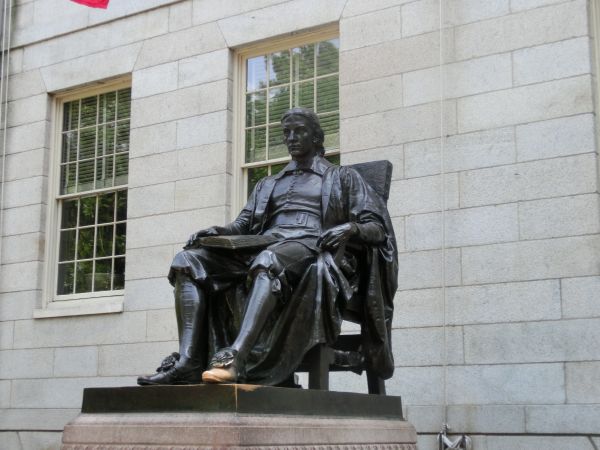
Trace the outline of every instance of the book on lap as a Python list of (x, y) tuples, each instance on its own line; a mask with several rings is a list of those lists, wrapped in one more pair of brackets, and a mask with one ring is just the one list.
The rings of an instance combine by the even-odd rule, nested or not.
[(276, 237), (268, 235), (224, 235), (222, 236), (210, 236), (199, 238), (195, 243), (195, 247), (217, 248), (235, 250), (263, 248), (281, 240)]

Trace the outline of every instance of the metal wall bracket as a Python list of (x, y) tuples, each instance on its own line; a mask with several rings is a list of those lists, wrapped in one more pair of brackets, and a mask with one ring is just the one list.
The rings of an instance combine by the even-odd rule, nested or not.
[(441, 450), (453, 449), (466, 450), (472, 450), (473, 446), (472, 444), (472, 440), (469, 436), (465, 435), (460, 435), (454, 440), (450, 439), (447, 434), (449, 429), (448, 425), (444, 423), (442, 430), (438, 435), (438, 449)]

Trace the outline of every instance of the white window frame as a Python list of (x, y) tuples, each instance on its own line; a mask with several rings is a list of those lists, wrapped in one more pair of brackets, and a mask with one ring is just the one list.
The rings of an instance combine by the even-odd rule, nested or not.
[[(231, 197), (232, 212), (234, 216), (242, 209), (246, 202), (245, 190), (247, 185), (247, 173), (244, 169), (256, 166), (264, 166), (265, 162), (245, 163), (245, 111), (246, 60), (253, 57), (301, 45), (319, 42), (340, 37), (339, 23), (334, 24), (304, 33), (296, 33), (292, 35), (248, 46), (237, 50), (234, 62), (234, 90), (235, 88), (233, 107), (233, 155), (232, 160), (233, 164), (232, 199)], [(290, 161), (290, 156), (267, 161), (269, 165)], [(327, 155), (336, 155), (340, 154), (339, 150)]]
[[(118, 290), (91, 292), (77, 294), (61, 295), (59, 301), (56, 292), (57, 287), (58, 255), (60, 242), (59, 217), (60, 203), (64, 196), (60, 194), (60, 172), (63, 116), (64, 109), (63, 105), (67, 102), (87, 97), (131, 87), (131, 77), (99, 83), (92, 86), (57, 94), (54, 98), (54, 104), (51, 121), (50, 154), (48, 176), (48, 191), (45, 252), (45, 258), (41, 308), (35, 309), (33, 314), (34, 318), (45, 318), (67, 316), (114, 313), (123, 312), (124, 294), (124, 289)], [(128, 184), (113, 187), (94, 190), (80, 193), (81, 196), (128, 189)]]

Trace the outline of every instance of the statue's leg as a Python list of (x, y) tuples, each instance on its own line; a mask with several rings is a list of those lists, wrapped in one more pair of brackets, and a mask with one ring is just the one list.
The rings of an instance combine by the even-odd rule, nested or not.
[(169, 384), (193, 384), (201, 382), (201, 375), (206, 362), (206, 341), (201, 337), (206, 321), (206, 295), (190, 277), (183, 272), (177, 272), (175, 282), (175, 305), (179, 338), (179, 360), (167, 370), (163, 370), (149, 376), (140, 376), (137, 384), (144, 385)]
[(255, 258), (250, 268), (250, 276), (252, 280), (251, 288), (247, 298), (245, 314), (237, 337), (232, 345), (215, 353), (209, 365), (210, 369), (203, 373), (203, 382), (232, 382), (245, 380), (245, 364), (250, 352), (257, 342), (268, 320), (276, 308), (281, 298), (283, 286), (287, 286), (288, 281), (294, 283), (315, 258), (315, 253), (311, 248), (299, 243), (291, 242), (277, 245), (263, 251)]
[(176, 367), (183, 371), (192, 370), (201, 371), (205, 363), (206, 357), (205, 343), (201, 336), (205, 325), (206, 311), (206, 295), (190, 277), (184, 273), (181, 272), (177, 274), (175, 286), (175, 306), (178, 319), (179, 342), (180, 358), (176, 365)]
[(280, 284), (279, 280), (270, 276), (266, 270), (260, 270), (255, 276), (251, 291), (248, 298), (246, 311), (242, 322), (240, 331), (231, 348), (238, 352), (238, 357), (240, 361), (245, 361), (251, 349), (256, 342), (265, 324), (267, 319), (277, 304), (277, 300), (280, 293)]
[(237, 337), (232, 345), (228, 348), (222, 349), (215, 354), (210, 364), (210, 369), (201, 374), (203, 381), (210, 383), (218, 383), (235, 382), (243, 378), (245, 372), (244, 367), (247, 356), (257, 340), (269, 316), (277, 304), (280, 291), (280, 283), (278, 279), (273, 277), (263, 268), (254, 273), (254, 280), (247, 301), (247, 305), (243, 320)]

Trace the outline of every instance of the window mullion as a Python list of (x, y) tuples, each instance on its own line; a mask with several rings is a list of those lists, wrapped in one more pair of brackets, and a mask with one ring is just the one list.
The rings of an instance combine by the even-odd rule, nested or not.
[(114, 276), (115, 262), (116, 250), (117, 228), (117, 213), (119, 197), (119, 192), (121, 191), (116, 191), (115, 193), (113, 213), (113, 221), (112, 226), (113, 230), (112, 237), (112, 251), (110, 281), (110, 288), (113, 289), (114, 283)]
[(79, 235), (79, 223), (81, 203), (78, 199), (77, 201), (77, 207), (76, 230), (76, 234), (74, 254), (73, 275), (73, 284), (72, 293), (73, 295), (76, 291), (77, 282), (78, 264)]
[(74, 192), (79, 192), (79, 168), (80, 140), (81, 142), (80, 136), (81, 122), (82, 106), (82, 102), (80, 99), (78, 102), (78, 116), (76, 134), (76, 150), (75, 173), (75, 179)]

